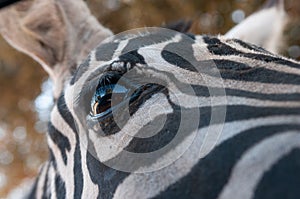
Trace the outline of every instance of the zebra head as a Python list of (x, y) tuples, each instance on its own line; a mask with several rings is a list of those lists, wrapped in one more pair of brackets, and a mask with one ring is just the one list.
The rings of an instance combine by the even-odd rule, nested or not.
[[(194, 35), (161, 28), (151, 28), (137, 29), (112, 36), (111, 31), (98, 24), (83, 2), (71, 3), (66, 0), (29, 2), (26, 17), (18, 15), (10, 9), (2, 13), (9, 27), (0, 31), (15, 47), (29, 54), (42, 64), (54, 81), (54, 95), (56, 103), (52, 110), (47, 135), (50, 154), (49, 160), (43, 166), (29, 196), (31, 198), (221, 198), (281, 198), (291, 196), (299, 197), (299, 153), (300, 141), (299, 130), (300, 66), (298, 62), (271, 53), (259, 47), (231, 37), (238, 38), (239, 34), (234, 31), (224, 37)], [(10, 22), (19, 18), (23, 22), (28, 38), (22, 39), (17, 25)], [(282, 1), (272, 1), (271, 6), (257, 13), (256, 16), (267, 16), (260, 12), (283, 8)], [(45, 24), (44, 17), (52, 28), (41, 28), (40, 24)], [(259, 41), (264, 40), (265, 35), (257, 36), (255, 40)], [(41, 9), (47, 5), (46, 13)], [(245, 29), (245, 25), (241, 24), (240, 28)], [(10, 35), (7, 30), (14, 30)], [(245, 39), (250, 36), (242, 34)], [(286, 183), (292, 178), (292, 183)], [(268, 15), (270, 20), (273, 15)]]
[[(177, 189), (183, 189), (191, 192), (188, 196), (196, 197), (208, 194), (208, 198), (250, 198), (257, 194), (255, 190), (264, 174), (264, 168), (269, 168), (299, 145), (298, 132), (298, 103), (295, 98), (289, 100), (285, 98), (296, 93), (287, 92), (291, 86), (297, 89), (299, 80), (297, 69), (299, 65), (295, 62), (272, 54), (262, 49), (235, 39), (231, 40), (221, 37), (199, 36), (188, 35), (163, 29), (154, 29), (150, 28), (118, 35), (106, 40), (95, 49), (79, 67), (65, 90), (64, 94), (58, 101), (57, 111), (52, 112), (52, 125), (60, 127), (53, 122), (64, 120), (69, 124), (76, 124), (71, 128), (77, 130), (74, 140), (79, 139), (80, 151), (87, 156), (81, 156), (81, 162), (86, 162), (86, 179), (92, 181), (89, 187), (96, 184), (99, 191), (98, 196), (105, 198), (138, 198), (187, 196)], [(200, 185), (214, 183), (219, 179), (213, 172), (222, 173), (225, 166), (228, 175), (221, 180), (229, 179), (230, 183), (213, 186), (195, 191), (194, 183)], [(288, 142), (295, 139), (294, 143), (282, 151), (282, 139)], [(209, 164), (215, 164), (221, 157), (226, 159), (228, 163), (219, 162), (220, 166), (209, 168)], [(252, 161), (255, 156), (258, 168), (254, 171)], [(68, 116), (61, 116), (66, 110), (74, 111)], [(237, 177), (229, 176), (231, 168), (236, 172)], [(199, 174), (200, 170), (208, 171), (211, 168), (212, 173)], [(269, 156), (268, 161), (260, 163), (271, 152), (274, 156)], [(117, 179), (113, 184), (105, 184), (112, 179)], [(74, 122), (66, 121), (72, 114)], [(253, 172), (258, 172), (251, 179), (249, 175)], [(254, 140), (247, 140), (253, 132)], [(243, 192), (236, 192), (243, 184)], [(84, 196), (89, 195), (82, 190)], [(285, 70), (279, 69), (284, 65)], [(268, 74), (273, 78), (267, 79)], [(260, 132), (267, 132), (263, 136)], [(109, 190), (116, 190), (111, 194)]]

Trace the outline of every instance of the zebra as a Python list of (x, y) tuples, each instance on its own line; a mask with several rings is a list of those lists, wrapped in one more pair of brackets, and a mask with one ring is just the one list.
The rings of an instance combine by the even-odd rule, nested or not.
[(223, 36), (196, 35), (159, 28), (144, 28), (129, 31), (110, 37), (111, 32), (104, 28), (106, 37), (87, 57), (78, 67), (72, 67), (53, 76), (55, 68), (43, 65), (53, 77), (62, 78), (56, 81), (54, 95), (56, 102), (51, 113), (47, 137), (50, 156), (41, 169), (28, 198), (203, 198), (207, 199), (252, 198), (299, 198), (300, 172), (300, 138), (299, 134), (300, 120), (300, 86), (300, 64), (293, 60), (269, 52), (264, 49), (237, 39), (229, 39)]

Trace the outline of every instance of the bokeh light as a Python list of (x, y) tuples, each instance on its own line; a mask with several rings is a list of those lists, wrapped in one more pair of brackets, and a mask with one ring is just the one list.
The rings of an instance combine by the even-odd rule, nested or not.
[(243, 10), (239, 9), (236, 9), (238, 10), (233, 11), (231, 15), (232, 21), (237, 24), (244, 20), (245, 18), (245, 12)]

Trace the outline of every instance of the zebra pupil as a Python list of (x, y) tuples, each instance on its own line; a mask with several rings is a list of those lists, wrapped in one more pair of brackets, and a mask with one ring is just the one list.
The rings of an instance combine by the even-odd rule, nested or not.
[(92, 116), (95, 116), (100, 117), (110, 112), (113, 107), (112, 107), (112, 103), (114, 104), (113, 105), (117, 105), (127, 98), (129, 90), (125, 86), (118, 84), (109, 84), (111, 85), (99, 86), (97, 89), (93, 97), (91, 102)]

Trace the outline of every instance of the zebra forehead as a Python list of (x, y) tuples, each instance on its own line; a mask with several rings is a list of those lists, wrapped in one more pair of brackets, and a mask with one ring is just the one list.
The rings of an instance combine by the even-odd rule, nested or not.
[[(133, 36), (129, 34), (128, 38), (124, 35), (118, 36), (122, 38), (111, 38), (107, 41), (103, 42), (94, 50), (90, 54), (87, 58), (78, 68), (72, 79), (71, 84), (73, 84), (87, 71), (89, 67), (100, 67), (104, 63), (108, 64), (115, 61), (134, 62), (134, 61), (142, 50), (143, 51), (142, 56), (146, 56), (149, 54), (153, 57), (152, 62), (157, 61), (155, 56), (162, 56), (164, 60), (173, 65), (193, 71), (197, 70), (195, 67), (200, 64), (196, 60), (209, 60), (215, 55), (217, 56), (221, 54), (232, 55), (242, 55), (242, 56), (270, 62), (272, 59), (276, 61), (296, 67), (297, 64), (283, 60), (270, 56), (262, 55), (267, 51), (263, 51), (258, 47), (248, 45), (238, 40), (220, 40), (216, 37), (204, 36), (191, 37), (184, 34), (168, 30), (167, 34), (164, 32), (145, 33), (140, 35), (135, 35)], [(258, 55), (244, 52), (255, 51), (261, 53)], [(236, 50), (231, 45), (240, 46), (242, 50)], [(127, 56), (134, 54), (131, 52), (139, 52), (132, 56)]]
[[(126, 38), (123, 34), (120, 39), (111, 38), (110, 40), (100, 44), (97, 48), (90, 53), (86, 60), (81, 63), (71, 79), (70, 84), (73, 85), (81, 78), (88, 75), (92, 76), (98, 73), (98, 70), (103, 71), (103, 67), (109, 70), (118, 63), (123, 63), (125, 68), (130, 64), (132, 66), (137, 64), (141, 64), (149, 66), (157, 64), (163, 61), (163, 64), (171, 65), (192, 71), (196, 71), (193, 65), (197, 63), (193, 55), (195, 54), (193, 45), (199, 43), (196, 50), (203, 50), (205, 47), (199, 38), (197, 42), (192, 38), (184, 34), (172, 31), (164, 32), (164, 28), (162, 32), (147, 33), (133, 37)], [(145, 57), (152, 57), (145, 62)]]

